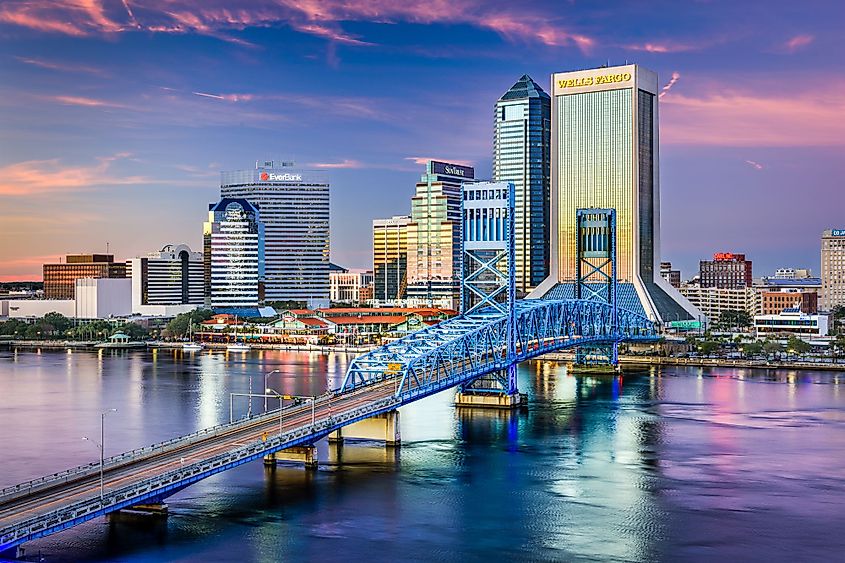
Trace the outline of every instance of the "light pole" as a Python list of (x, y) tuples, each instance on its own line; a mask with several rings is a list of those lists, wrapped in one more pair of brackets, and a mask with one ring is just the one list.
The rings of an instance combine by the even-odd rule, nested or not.
[(280, 402), (279, 413), (279, 420), (280, 440), (283, 434), (283, 401), (285, 397), (273, 389), (271, 388), (265, 388), (265, 394), (273, 394), (278, 396)]
[[(268, 377), (276, 373), (280, 373), (280, 369), (274, 369), (264, 375), (264, 386), (265, 390), (268, 388)], [(269, 398), (266, 395), (267, 391), (265, 391), (264, 403), (264, 412), (266, 413), (268, 409), (267, 399)]]
[(83, 436), (81, 440), (89, 441), (95, 444), (100, 451), (100, 497), (102, 502), (104, 495), (104, 427), (106, 415), (112, 412), (117, 412), (117, 408), (113, 408), (101, 413), (101, 439), (99, 443), (96, 442), (87, 437)]

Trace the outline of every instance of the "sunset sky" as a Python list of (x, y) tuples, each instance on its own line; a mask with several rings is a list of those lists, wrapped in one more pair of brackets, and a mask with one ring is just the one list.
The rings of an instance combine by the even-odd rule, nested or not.
[(755, 277), (785, 266), (818, 268), (820, 231), (845, 224), (845, 1), (540, 2), (451, 0), (264, 0), (234, 3), (217, 0), (3, 0), (0, 4), (0, 280), (41, 279), (41, 264), (75, 252), (110, 251), (124, 259), (183, 241), (199, 250), (207, 205), (219, 196), (219, 171), (252, 167), (256, 159), (283, 159), (329, 171), (332, 184), (332, 261), (348, 267), (369, 267), (371, 219), (405, 213), (425, 158), (471, 163), (480, 178), (491, 175), (493, 103), (525, 72), (546, 88), (552, 72), (634, 61), (658, 72), (664, 89), (660, 105), (663, 256), (691, 277), (700, 259), (719, 251), (745, 252), (754, 262)]

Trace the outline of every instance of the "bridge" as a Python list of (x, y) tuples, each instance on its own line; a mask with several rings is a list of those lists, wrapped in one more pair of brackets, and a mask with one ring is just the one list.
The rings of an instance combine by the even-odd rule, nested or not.
[[(620, 342), (653, 341), (656, 337), (654, 323), (640, 314), (617, 307), (615, 299), (513, 300), (512, 273), (496, 266), (502, 253), (475, 254), (476, 267), (465, 273), (465, 313), (413, 333), (352, 360), (341, 387), (314, 398), (279, 398), (280, 408), (125, 453), (0, 490), (0, 554), (27, 542), (120, 510), (143, 505), (160, 505), (165, 499), (197, 481), (256, 460), (303, 451), (325, 437), (356, 437), (355, 428), (365, 424), (382, 424), (384, 441), (399, 440), (389, 432), (398, 408), (421, 398), (460, 386), (467, 393), (506, 396), (515, 394), (515, 364), (558, 350), (596, 346), (614, 346)], [(512, 257), (512, 245), (506, 245), (505, 258)], [(371, 431), (356, 436), (373, 437)]]

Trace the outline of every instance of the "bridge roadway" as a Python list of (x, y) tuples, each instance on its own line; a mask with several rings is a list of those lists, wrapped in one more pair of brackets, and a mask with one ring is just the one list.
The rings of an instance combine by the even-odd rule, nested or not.
[[(250, 445), (266, 446), (267, 453), (281, 449), (279, 409), (264, 414), (219, 427), (218, 431), (185, 443), (180, 441), (162, 448), (153, 447), (149, 453), (121, 462), (106, 461), (103, 474), (104, 502), (97, 512), (106, 513), (130, 505), (116, 498), (118, 492), (133, 489), (154, 478), (172, 471), (190, 471), (190, 467), (200, 467), (220, 456)], [(99, 500), (100, 494), (99, 464), (93, 464), (76, 477), (31, 486), (21, 485), (7, 489), (19, 489), (0, 496), (0, 548), (6, 549), (11, 538), (7, 534), (26, 525), (28, 521), (41, 520), (56, 512), (79, 503), (88, 503)], [(281, 427), (285, 435), (292, 436), (303, 430), (313, 437), (315, 427), (318, 438), (329, 434), (339, 422), (352, 416), (363, 408), (393, 397), (396, 387), (395, 380), (388, 380), (365, 388), (340, 394), (328, 393), (315, 399), (313, 411), (310, 399), (283, 409)], [(58, 530), (43, 530), (47, 533), (27, 534), (29, 540)], [(168, 490), (162, 494), (174, 494), (180, 487)], [(288, 442), (303, 442), (294, 438)], [(137, 497), (131, 504), (138, 503)]]

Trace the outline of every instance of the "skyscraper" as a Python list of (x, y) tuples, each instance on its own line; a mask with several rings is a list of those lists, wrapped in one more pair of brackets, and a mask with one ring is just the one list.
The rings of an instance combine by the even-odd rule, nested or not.
[(820, 308), (825, 311), (831, 311), (838, 306), (845, 306), (845, 229), (828, 229), (823, 232), (821, 240), (821, 280), (822, 284), (820, 298)]
[(459, 306), (461, 265), (461, 212), (462, 182), (474, 180), (474, 168), (432, 160), (428, 162), (411, 202), (411, 221), (408, 227), (408, 253), (407, 296), (410, 304), (454, 308)]
[(496, 103), (494, 115), (493, 181), (511, 181), (515, 187), (515, 281), (518, 294), (525, 294), (542, 282), (549, 273), (550, 207), (550, 140), (551, 100), (549, 95), (527, 75), (523, 75)]
[(218, 203), (209, 205), (208, 221), (204, 223), (204, 254), (206, 303), (213, 307), (257, 307), (264, 297), (264, 227), (260, 220), (258, 209), (247, 200), (240, 198), (223, 198)]
[(407, 240), (408, 226), (411, 220), (410, 216), (395, 216), (389, 219), (379, 219), (373, 220), (372, 228), (373, 236), (373, 276), (374, 290), (373, 299), (380, 302), (387, 303), (406, 299), (407, 278), (408, 244)]
[(659, 275), (659, 229), (660, 219), (658, 157), (658, 79), (656, 73), (635, 65), (627, 65), (553, 74), (552, 79), (551, 189), (551, 261), (549, 277), (532, 293), (532, 297), (564, 298), (573, 296), (576, 277), (576, 211), (580, 208), (612, 208), (616, 210), (618, 299), (621, 305), (641, 312), (654, 320), (665, 321), (695, 318), (700, 313)]
[(265, 227), (265, 256), (266, 260), (265, 301), (303, 301), (309, 308), (326, 307), (329, 303), (329, 184), (323, 172), (294, 169), (292, 162), (258, 161), (254, 170), (240, 170), (221, 173), (221, 196), (225, 198), (244, 198), (260, 209), (261, 220)]

